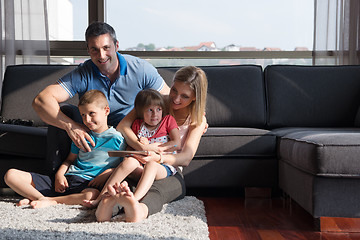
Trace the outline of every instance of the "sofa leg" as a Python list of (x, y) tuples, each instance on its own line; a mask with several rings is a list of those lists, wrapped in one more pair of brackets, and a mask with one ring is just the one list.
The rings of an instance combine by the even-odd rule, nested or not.
[(342, 232), (346, 233), (353, 232), (360, 232), (360, 218), (352, 218), (332, 217), (319, 217), (321, 218), (317, 218), (317, 221), (321, 232)]

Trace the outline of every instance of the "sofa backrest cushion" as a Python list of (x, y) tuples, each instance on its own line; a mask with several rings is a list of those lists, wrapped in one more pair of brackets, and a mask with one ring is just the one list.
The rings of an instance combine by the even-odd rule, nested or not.
[(285, 127), (353, 127), (360, 101), (360, 66), (290, 66), (274, 65), (265, 67), (265, 81), (267, 93), (268, 109), (268, 124), (270, 128)]
[[(62, 76), (77, 67), (73, 65), (46, 65), (33, 64), (29, 65), (20, 65), (8, 66), (6, 69), (3, 82), (2, 91), (1, 116), (7, 119), (17, 119), (34, 120), (34, 126), (44, 126), (46, 125), (39, 117), (32, 107), (32, 101), (37, 94), (47, 86), (54, 83)], [(67, 101), (72, 104), (77, 104), (78, 99), (75, 97)]]
[[(262, 67), (255, 65), (236, 65), (234, 66), (211, 66), (201, 67), (206, 73), (208, 80), (208, 93), (206, 113), (207, 120), (210, 126), (219, 127), (253, 127), (264, 128), (266, 124), (266, 110), (264, 84)], [(169, 86), (171, 86), (174, 74), (179, 68), (175, 67), (159, 67), (157, 69)]]

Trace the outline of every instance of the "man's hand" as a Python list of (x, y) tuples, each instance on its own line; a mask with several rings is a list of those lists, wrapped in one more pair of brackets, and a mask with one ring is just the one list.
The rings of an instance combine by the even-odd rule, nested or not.
[(95, 146), (95, 144), (93, 140), (87, 132), (88, 130), (85, 126), (77, 123), (73, 124), (72, 125), (72, 126), (66, 129), (68, 135), (77, 147), (86, 152), (90, 152), (92, 150), (91, 149), (87, 141), (86, 141), (87, 139), (94, 148)]

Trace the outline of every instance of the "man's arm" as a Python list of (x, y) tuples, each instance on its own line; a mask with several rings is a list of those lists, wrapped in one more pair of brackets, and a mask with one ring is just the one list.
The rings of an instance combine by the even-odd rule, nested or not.
[(170, 91), (170, 89), (168, 85), (167, 85), (165, 81), (164, 82), (163, 88), (159, 91), (162, 95), (169, 95)]
[(44, 122), (46, 123), (62, 129), (66, 131), (74, 143), (81, 149), (85, 151), (91, 151), (91, 150), (86, 141), (86, 138), (93, 146), (95, 145), (92, 139), (87, 132), (87, 128), (84, 126), (76, 122), (64, 114), (60, 109), (59, 103), (66, 101), (69, 97), (68, 93), (57, 83), (51, 85), (47, 87), (41, 92), (36, 96), (32, 104), (33, 108)]

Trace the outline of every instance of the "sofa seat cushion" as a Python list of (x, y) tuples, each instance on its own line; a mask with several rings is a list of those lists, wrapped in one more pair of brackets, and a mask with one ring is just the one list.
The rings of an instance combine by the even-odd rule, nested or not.
[(344, 177), (360, 177), (360, 129), (355, 130), (343, 129), (326, 130), (320, 129), (314, 130), (305, 130), (293, 132), (285, 135), (279, 141), (279, 159), (295, 167), (311, 174), (319, 176)]
[(237, 128), (233, 127), (229, 128), (221, 127), (210, 127), (202, 137), (195, 157), (225, 157), (223, 156), (232, 157), (272, 157), (276, 155), (276, 136), (272, 134), (267, 130), (254, 128)]
[(6, 124), (0, 124), (0, 154), (6, 154), (18, 156), (22, 156), (30, 158), (45, 158), (46, 154), (47, 128), (45, 127), (33, 127), (16, 125)]

